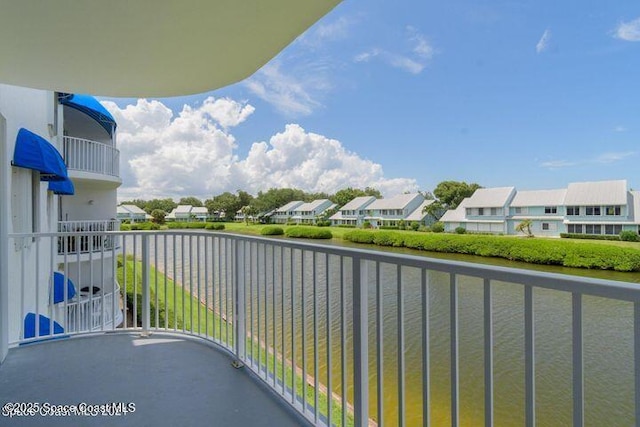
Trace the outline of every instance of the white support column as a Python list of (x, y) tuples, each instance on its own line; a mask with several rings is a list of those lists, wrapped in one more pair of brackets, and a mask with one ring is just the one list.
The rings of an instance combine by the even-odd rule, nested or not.
[(9, 304), (8, 300), (9, 294), (8, 253), (9, 243), (8, 238), (9, 202), (10, 198), (8, 189), (10, 184), (9, 163), (7, 158), (6, 127), (6, 123), (4, 118), (0, 113), (0, 218), (0, 364), (3, 362), (8, 352), (9, 332)]

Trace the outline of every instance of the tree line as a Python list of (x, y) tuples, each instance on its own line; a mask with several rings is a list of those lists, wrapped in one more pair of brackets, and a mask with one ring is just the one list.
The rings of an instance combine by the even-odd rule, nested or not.
[[(133, 204), (150, 214), (157, 209), (169, 213), (179, 205), (205, 206), (211, 216), (224, 212), (227, 219), (235, 218), (237, 212), (241, 211), (246, 215), (256, 215), (269, 212), (296, 200), (307, 202), (319, 199), (329, 199), (340, 208), (356, 197), (367, 196), (382, 198), (380, 191), (369, 186), (363, 189), (349, 187), (338, 191), (334, 194), (306, 192), (300, 189), (288, 188), (272, 188), (266, 191), (260, 191), (255, 197), (244, 190), (239, 190), (235, 193), (225, 192), (203, 201), (196, 197), (191, 196), (180, 198), (177, 202), (170, 198), (161, 198), (148, 200), (138, 199), (122, 202), (122, 204)], [(438, 220), (447, 209), (455, 209), (464, 198), (471, 196), (477, 188), (481, 188), (480, 184), (454, 181), (443, 181), (437, 185), (433, 192), (424, 192), (425, 198), (436, 200), (425, 211)]]

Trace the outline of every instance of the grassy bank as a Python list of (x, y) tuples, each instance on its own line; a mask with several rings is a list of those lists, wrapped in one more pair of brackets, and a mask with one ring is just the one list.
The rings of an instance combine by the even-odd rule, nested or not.
[(495, 257), (537, 264), (558, 265), (568, 267), (622, 271), (640, 271), (640, 250), (610, 245), (582, 243), (560, 239), (517, 238), (500, 236), (459, 235), (430, 233), (417, 233), (411, 234), (389, 231), (352, 230), (344, 234), (343, 238), (349, 242), (372, 244), (381, 246), (402, 247), (426, 251), (474, 255), (486, 257)]

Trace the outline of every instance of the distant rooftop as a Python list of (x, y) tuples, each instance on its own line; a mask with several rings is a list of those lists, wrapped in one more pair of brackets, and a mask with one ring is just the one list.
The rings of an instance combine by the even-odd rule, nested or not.
[(373, 196), (360, 196), (362, 197), (357, 197), (353, 199), (342, 207), (339, 209), (344, 210), (358, 210), (377, 199)]
[(623, 205), (627, 203), (627, 184), (626, 180), (613, 180), (611, 181), (587, 182), (570, 183), (568, 187), (564, 203), (568, 206), (576, 205), (580, 206), (589, 205)]
[(539, 206), (556, 206), (563, 205), (567, 189), (555, 189), (553, 190), (544, 190), (522, 191), (518, 191), (510, 205), (514, 207)]
[(425, 200), (422, 204), (407, 216), (406, 220), (409, 221), (421, 221), (427, 214), (423, 212), (424, 208), (425, 208), (431, 204), (434, 203), (434, 200)]
[[(117, 207), (120, 208), (120, 213), (125, 213), (127, 212), (135, 214), (146, 214), (146, 212), (137, 206), (132, 204), (129, 204), (125, 205), (121, 205)], [(122, 212), (124, 208), (125, 212)]]
[(403, 209), (413, 200), (417, 197), (424, 197), (418, 193), (411, 193), (409, 194), (404, 194), (389, 198), (379, 199), (375, 201), (366, 207), (367, 210), (396, 209)]
[(292, 201), (288, 203), (281, 207), (276, 210), (277, 213), (282, 213), (293, 210), (294, 209), (304, 203), (301, 201)]
[(465, 206), (471, 208), (490, 207), (501, 207), (505, 206), (515, 189), (516, 188), (512, 186), (509, 187), (481, 188), (476, 190)]

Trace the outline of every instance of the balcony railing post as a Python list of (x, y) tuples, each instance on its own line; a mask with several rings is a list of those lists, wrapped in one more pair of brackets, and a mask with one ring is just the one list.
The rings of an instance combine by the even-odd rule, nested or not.
[(246, 309), (245, 304), (245, 272), (244, 268), (245, 264), (245, 260), (244, 241), (240, 240), (234, 240), (235, 250), (234, 249), (235, 261), (234, 266), (235, 272), (234, 276), (235, 296), (235, 310), (233, 318), (234, 328), (234, 348), (237, 359), (235, 366), (240, 367), (245, 360), (245, 345), (246, 341), (245, 320)]
[(149, 242), (149, 234), (145, 233), (141, 235), (142, 241), (142, 335), (145, 336), (149, 335), (150, 327), (150, 284), (149, 275), (150, 265)]
[(369, 355), (368, 354), (368, 296), (367, 263), (358, 257), (353, 257), (352, 262), (353, 292), (353, 335), (354, 379), (354, 426), (359, 427), (364, 427), (368, 426), (369, 418), (369, 410), (368, 405), (369, 401), (368, 388), (369, 377), (368, 368)]

